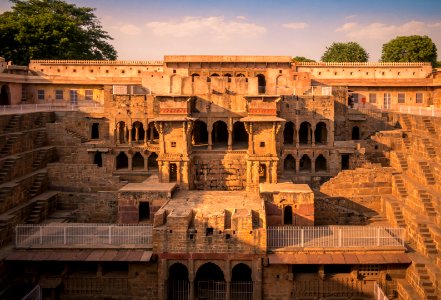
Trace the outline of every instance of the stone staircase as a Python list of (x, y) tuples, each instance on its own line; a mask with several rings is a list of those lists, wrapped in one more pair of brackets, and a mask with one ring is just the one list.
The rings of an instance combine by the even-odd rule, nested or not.
[(402, 170), (404, 171), (408, 169), (408, 165), (407, 161), (406, 156), (404, 153), (400, 152), (395, 152)]
[(44, 150), (39, 150), (36, 155), (36, 156), (33, 161), (32, 168), (33, 171), (40, 169), (42, 166), (43, 162), (46, 158), (47, 154), (47, 150), (43, 149)]
[(37, 127), (43, 127), (44, 124), (43, 119), (43, 114), (41, 113), (39, 114), (38, 114), (34, 121), (34, 125)]
[(391, 195), (388, 195), (383, 198), (384, 199), (389, 203), (391, 208), (392, 208), (393, 216), (394, 220), (389, 220), (392, 222), (390, 223), (395, 223), (395, 225), (399, 227), (404, 228), (406, 227), (406, 223), (404, 217), (401, 207), (402, 204), (399, 203), (395, 197)]
[(33, 182), (31, 187), (28, 192), (29, 192), (29, 198), (32, 198), (36, 196), (41, 192), (41, 188), (46, 180), (47, 174), (42, 172), (37, 174), (36, 177)]
[(407, 151), (410, 151), (411, 149), (411, 143), (408, 136), (406, 134), (405, 136), (403, 135), (402, 139), (404, 146)]
[(48, 203), (47, 205), (47, 201), (43, 200), (37, 200), (33, 207), (31, 212), (26, 221), (27, 224), (37, 224), (41, 222), (44, 218), (46, 214)]
[(393, 184), (395, 184), (398, 193), (397, 197), (398, 195), (401, 201), (402, 199), (402, 202), (405, 202), (408, 196), (408, 193), (405, 187), (404, 181), (401, 174), (393, 174), (392, 176)]
[(9, 174), (14, 165), (16, 161), (16, 159), (14, 158), (10, 158), (6, 159), (1, 168), (0, 173), (0, 184), (5, 182), (5, 180)]
[(417, 227), (418, 233), (422, 239), (421, 241), (423, 244), (424, 252), (423, 254), (427, 256), (431, 256), (432, 255), (436, 256), (438, 253), (436, 246), (433, 240), (428, 227), (427, 224), (423, 223), (419, 223)]
[(8, 138), (5, 144), (1, 150), (0, 151), (0, 156), (6, 156), (10, 155), (12, 148), (12, 147), (17, 140), (18, 138), (18, 136), (14, 135)]
[(418, 161), (418, 163), (422, 171), (427, 184), (430, 185), (434, 185), (436, 182), (435, 178), (430, 168), (429, 164), (425, 161)]
[(46, 132), (41, 130), (39, 131), (38, 131), (33, 141), (34, 148), (38, 148), (44, 145), (46, 141)]
[(66, 132), (72, 136), (76, 138), (80, 139), (81, 143), (84, 143), (89, 141), (89, 140), (80, 134), (76, 132), (71, 130), (72, 129), (65, 128)]
[(432, 144), (429, 139), (425, 138), (423, 138), (422, 141), (427, 153), (430, 157), (430, 158), (434, 158), (436, 157), (436, 153), (435, 149), (432, 145)]
[(426, 213), (429, 217), (436, 217), (437, 215), (437, 213), (434, 206), (432, 202), (432, 197), (427, 191), (423, 190), (419, 190), (418, 192), (419, 198), (423, 205)]
[(21, 115), (12, 115), (9, 120), (7, 125), (3, 128), (3, 133), (9, 133), (17, 130), (17, 128), (22, 117)]
[(418, 293), (423, 296), (423, 299), (432, 300), (438, 300), (435, 290), (434, 286), (427, 271), (425, 263), (420, 262), (413, 262), (412, 266), (408, 272), (408, 276), (412, 285), (412, 282)]
[(409, 119), (409, 116), (406, 114), (401, 114), (401, 118), (403, 125), (404, 123), (404, 128), (402, 128), (408, 131), (410, 131), (412, 127), (411, 122)]
[(5, 201), (6, 199), (10, 194), (12, 190), (12, 187), (2, 187), (0, 190), (0, 205), (2, 205)]
[(424, 126), (430, 134), (435, 135), (436, 135), (436, 131), (435, 128), (432, 123), (431, 119), (423, 117), (422, 119)]

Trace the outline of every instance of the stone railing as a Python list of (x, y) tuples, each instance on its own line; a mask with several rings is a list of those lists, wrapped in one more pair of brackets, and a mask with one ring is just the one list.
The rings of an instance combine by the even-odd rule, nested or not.
[(329, 66), (336, 67), (393, 67), (414, 67), (431, 66), (431, 63), (427, 62), (296, 62), (296, 65), (301, 66), (305, 66), (318, 67), (322, 66), (325, 67)]
[(352, 249), (357, 248), (361, 249), (368, 248), (377, 248), (379, 249), (393, 247), (404, 247), (404, 228), (382, 227), (360, 226), (322, 226), (308, 227), (286, 226), (279, 226), (277, 227), (269, 227), (267, 230), (267, 244), (269, 250), (284, 248), (302, 248), (304, 252), (306, 248), (310, 248), (343, 249), (348, 248)]
[(152, 248), (152, 226), (148, 225), (128, 225), (65, 223), (59, 224), (36, 225), (28, 224), (16, 225), (16, 248), (78, 248)]
[(158, 60), (31, 60), (29, 64), (54, 65), (93, 65), (149, 65), (153, 65), (162, 66), (164, 61)]

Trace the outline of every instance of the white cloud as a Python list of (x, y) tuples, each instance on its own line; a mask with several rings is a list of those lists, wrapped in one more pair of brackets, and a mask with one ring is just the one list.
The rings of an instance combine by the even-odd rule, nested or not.
[(355, 22), (347, 23), (336, 29), (337, 32), (341, 32), (345, 33), (348, 37), (361, 40), (364, 39), (372, 39), (381, 40), (397, 36), (418, 34), (416, 35), (427, 33), (427, 26), (424, 22), (416, 21), (411, 21), (401, 24), (389, 24), (377, 22), (372, 23), (365, 25), (364, 23), (363, 25)]
[(308, 25), (307, 23), (301, 22), (295, 22), (291, 23), (287, 23), (282, 25), (284, 28), (293, 29), (303, 29), (307, 27)]
[(137, 35), (141, 33), (141, 29), (137, 26), (133, 24), (123, 24), (119, 26), (118, 25), (119, 30), (123, 33), (129, 35)]
[(236, 16), (236, 19), (241, 20), (245, 20), (248, 18), (244, 16)]
[(438, 23), (433, 23), (428, 25), (428, 27), (433, 28), (441, 27), (441, 22), (436, 22)]
[(172, 21), (150, 22), (146, 23), (146, 27), (150, 29), (154, 35), (161, 36), (185, 37), (204, 36), (216, 39), (227, 39), (231, 36), (254, 37), (266, 32), (266, 28), (255, 23), (233, 20), (227, 20), (222, 16), (198, 17), (190, 17), (190, 16), (178, 21)]
[(345, 19), (352, 19), (358, 16), (355, 14), (354, 15), (350, 15), (345, 17)]

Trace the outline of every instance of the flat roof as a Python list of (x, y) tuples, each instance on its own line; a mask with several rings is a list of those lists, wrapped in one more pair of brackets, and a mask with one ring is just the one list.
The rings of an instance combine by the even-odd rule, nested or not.
[(143, 182), (141, 183), (131, 183), (127, 184), (118, 190), (120, 192), (166, 192), (170, 193), (171, 192), (177, 187), (177, 183), (151, 183)]
[(168, 55), (164, 56), (164, 63), (179, 62), (213, 62), (236, 63), (252, 63), (256, 62), (265, 63), (287, 63), (291, 64), (292, 60), (291, 56), (245, 56), (223, 55)]
[(310, 185), (304, 184), (296, 184), (288, 182), (284, 182), (286, 183), (278, 183), (274, 184), (266, 183), (261, 183), (259, 187), (261, 193), (269, 193), (280, 192), (301, 193), (311, 193), (313, 192), (309, 186)]

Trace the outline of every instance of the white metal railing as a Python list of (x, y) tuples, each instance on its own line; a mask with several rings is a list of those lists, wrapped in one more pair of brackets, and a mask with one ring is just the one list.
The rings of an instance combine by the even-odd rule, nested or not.
[(420, 106), (398, 105), (393, 105), (388, 108), (384, 107), (381, 108), (373, 106), (370, 104), (366, 104), (363, 108), (363, 104), (354, 104), (354, 108), (359, 110), (365, 113), (366, 111), (387, 112), (397, 112), (415, 115), (428, 116), (432, 116), (441, 117), (441, 109), (433, 106)]
[(308, 227), (286, 226), (278, 226), (276, 227), (268, 227), (267, 232), (267, 245), (269, 250), (288, 247), (305, 248), (359, 248), (372, 247), (376, 248), (389, 247), (404, 247), (404, 228), (386, 227), (356, 226), (320, 226)]
[(381, 288), (377, 282), (374, 282), (374, 299), (377, 300), (389, 300), (389, 299), (385, 294), (383, 290)]
[(36, 285), (33, 289), (22, 298), (22, 300), (41, 300), (42, 298), (41, 287), (38, 285)]
[(62, 223), (58, 224), (39, 225), (29, 224), (16, 225), (16, 248), (26, 248), (30, 247), (37, 248), (60, 247), (68, 246), (73, 247), (78, 246), (94, 248), (95, 247), (99, 248), (109, 246), (141, 246), (147, 248), (152, 246), (152, 225), (129, 225), (93, 224), (71, 223)]
[(0, 114), (4, 114), (25, 113), (33, 112), (56, 111), (76, 111), (84, 109), (93, 109), (102, 110), (103, 106), (99, 103), (91, 101), (89, 102), (79, 102), (74, 104), (60, 103), (51, 103), (31, 104), (9, 105), (0, 105)]

